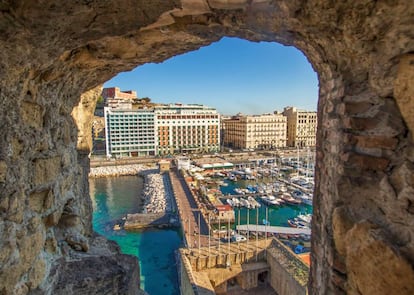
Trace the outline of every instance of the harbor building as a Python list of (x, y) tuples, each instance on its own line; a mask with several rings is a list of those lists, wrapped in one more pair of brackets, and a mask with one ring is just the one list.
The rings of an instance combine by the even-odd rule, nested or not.
[(287, 121), (286, 117), (279, 113), (274, 114), (252, 115), (245, 115), (239, 114), (229, 119), (223, 121), (225, 130), (224, 143), (225, 146), (239, 149), (271, 149), (279, 147), (286, 147), (286, 127)]
[(201, 105), (193, 104), (183, 105), (185, 104), (169, 104), (155, 107), (156, 122), (158, 138), (158, 151), (160, 155), (179, 153), (191, 153), (218, 152), (220, 149), (220, 116), (217, 112), (216, 109)]
[(316, 145), (317, 116), (317, 112), (313, 111), (299, 110), (294, 107), (285, 107), (283, 113), (287, 119), (287, 145), (291, 147), (312, 147)]
[(113, 109), (105, 106), (104, 111), (106, 135), (106, 152), (108, 157), (123, 157), (152, 156), (157, 154), (157, 134), (155, 126), (155, 115), (153, 110), (147, 110), (117, 109)]

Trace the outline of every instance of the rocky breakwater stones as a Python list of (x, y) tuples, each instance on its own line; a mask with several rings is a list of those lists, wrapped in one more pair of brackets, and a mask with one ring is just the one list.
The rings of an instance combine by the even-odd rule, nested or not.
[(170, 198), (167, 197), (167, 194), (165, 189), (163, 176), (159, 174), (147, 174), (145, 177), (145, 186), (142, 197), (144, 202), (143, 213), (165, 213), (170, 210), (171, 207), (170, 202)]
[(143, 204), (142, 213), (128, 214), (123, 228), (127, 230), (132, 229), (139, 229), (149, 227), (157, 227), (174, 226), (174, 220), (171, 222), (172, 202), (172, 191), (167, 180), (168, 175), (161, 175), (153, 171), (155, 170), (147, 170), (140, 173), (145, 179), (145, 185), (142, 194)]
[(139, 164), (133, 164), (129, 165), (111, 166), (95, 167), (91, 167), (89, 175), (89, 177), (96, 178), (102, 177), (117, 176), (137, 175), (142, 171), (147, 169), (149, 168)]

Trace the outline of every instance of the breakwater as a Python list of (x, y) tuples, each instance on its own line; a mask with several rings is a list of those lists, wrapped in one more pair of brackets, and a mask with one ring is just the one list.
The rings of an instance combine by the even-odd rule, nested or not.
[(170, 192), (166, 190), (164, 183), (167, 181), (166, 178), (169, 175), (161, 175), (156, 173), (144, 172), (145, 185), (142, 196), (144, 204), (143, 213), (164, 213), (172, 211), (172, 196)]
[(110, 177), (119, 176), (132, 176), (137, 175), (141, 172), (149, 169), (149, 167), (145, 165), (139, 164), (132, 164), (128, 165), (107, 166), (97, 167), (92, 167), (90, 168), (89, 177), (92, 178)]
[(139, 174), (144, 177), (144, 187), (141, 199), (143, 203), (142, 213), (128, 214), (124, 225), (124, 229), (139, 229), (149, 227), (179, 227), (179, 221), (175, 213), (175, 205), (173, 192), (171, 188), (170, 180), (168, 174), (160, 174), (154, 170), (147, 170), (145, 171), (141, 171)]

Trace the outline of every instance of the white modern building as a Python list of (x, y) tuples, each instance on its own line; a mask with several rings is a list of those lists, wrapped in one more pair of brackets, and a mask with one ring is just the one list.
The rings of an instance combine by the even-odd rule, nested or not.
[(155, 115), (153, 110), (113, 109), (106, 107), (104, 109), (106, 135), (107, 155), (109, 157), (126, 157), (149, 156), (157, 154), (157, 131), (155, 127)]

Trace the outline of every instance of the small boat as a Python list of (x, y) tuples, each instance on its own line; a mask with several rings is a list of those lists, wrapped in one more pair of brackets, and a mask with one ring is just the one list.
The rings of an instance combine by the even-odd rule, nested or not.
[(297, 216), (298, 220), (303, 221), (305, 223), (310, 225), (312, 221), (312, 214), (300, 214)]
[(248, 200), (250, 204), (251, 208), (257, 208), (261, 207), (260, 203), (259, 203), (252, 197), (250, 196), (249, 195)]
[(287, 221), (289, 225), (290, 226), (295, 228), (299, 228), (308, 229), (310, 228), (310, 226), (306, 224), (307, 223), (301, 221), (297, 218), (292, 218), (294, 219), (288, 219)]
[(287, 203), (293, 205), (297, 205), (301, 204), (301, 201), (292, 197), (289, 193), (283, 193), (280, 197)]
[(230, 206), (234, 207), (234, 204), (232, 200), (230, 199), (226, 199), (226, 201)]
[(234, 174), (230, 174), (228, 177), (229, 180), (233, 181), (237, 181), (237, 179), (235, 175)]
[(244, 199), (245, 198), (240, 198), (240, 202), (241, 206), (245, 207), (249, 209), (251, 209), (251, 206), (248, 200)]
[(281, 204), (279, 200), (274, 197), (275, 196), (269, 195), (271, 196), (265, 196), (261, 197), (262, 201), (266, 204), (272, 206), (280, 206)]
[(302, 203), (306, 204), (310, 206), (314, 205), (313, 204), (313, 199), (311, 195), (303, 194), (299, 196), (298, 199), (300, 199)]
[(237, 194), (244, 194), (246, 193), (242, 190), (244, 189), (236, 188), (235, 187), (234, 192)]
[(232, 198), (232, 202), (234, 207), (240, 207), (241, 205), (239, 199), (235, 198)]

